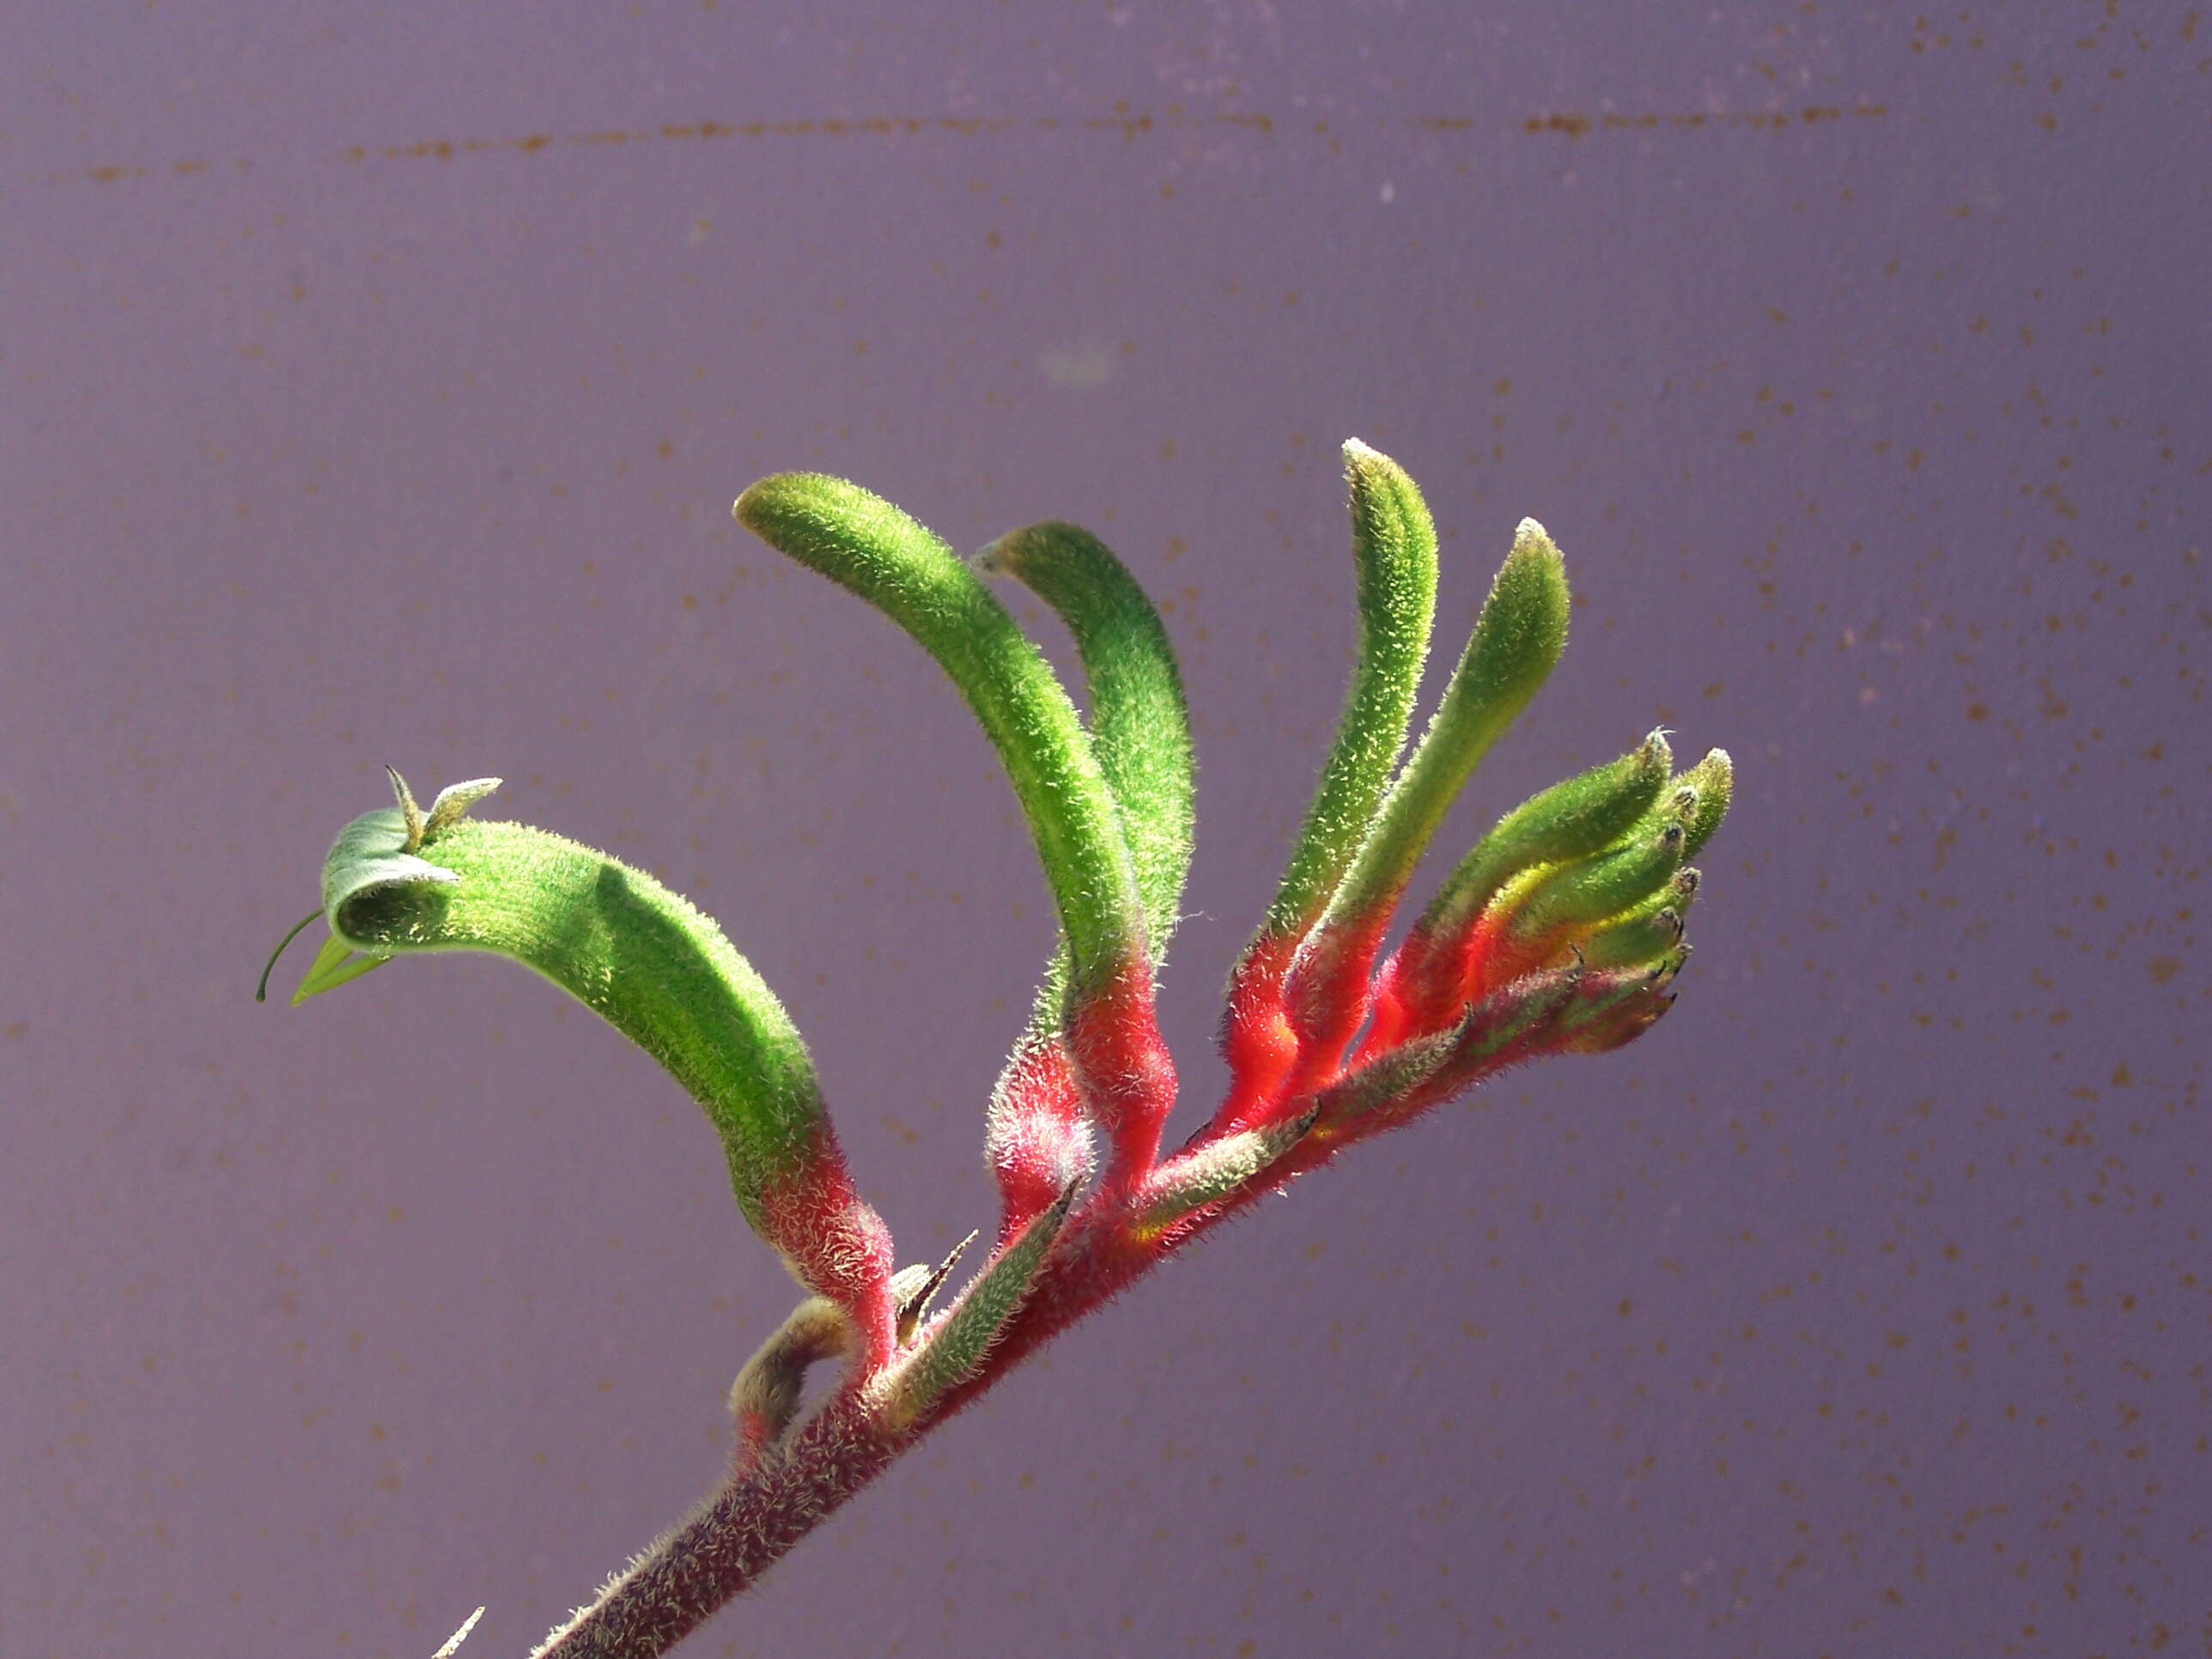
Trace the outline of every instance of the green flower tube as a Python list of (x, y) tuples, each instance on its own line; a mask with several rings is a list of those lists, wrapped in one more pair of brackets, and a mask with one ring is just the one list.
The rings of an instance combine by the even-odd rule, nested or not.
[(1561, 556), (1540, 524), (1524, 518), (1429, 726), (1384, 801), (1372, 829), (1329, 908), (1329, 922), (1389, 915), (1431, 837), (1474, 768), (1539, 690), (1565, 649), (1570, 599)]
[(1545, 790), (1505, 816), (1455, 867), (1416, 923), (1420, 935), (1451, 939), (1472, 924), (1510, 876), (1539, 865), (1571, 860), (1597, 853), (1631, 830), (1656, 801), (1670, 777), (1670, 750), (1662, 732), (1654, 731), (1636, 750)]
[[(1141, 902), (1148, 961), (1157, 971), (1176, 921), (1192, 849), (1194, 764), (1188, 714), (1179, 668), (1158, 611), (1118, 557), (1098, 538), (1073, 524), (1048, 520), (1007, 533), (975, 556), (975, 569), (1018, 580), (1059, 615), (1076, 645), (1086, 682), (1091, 742), (1110, 793)], [(1072, 1057), (1060, 1042), (1070, 956), (1063, 936), (1036, 1000), (1030, 1027), (993, 1094), (988, 1119), (987, 1158), (1000, 1182), (1007, 1237), (1042, 1211), (1088, 1161), (1087, 1136), (1078, 1117)]]
[(1437, 579), (1437, 538), (1431, 515), (1415, 483), (1398, 464), (1356, 439), (1343, 445), (1356, 571), (1358, 640), (1352, 678), (1334, 744), (1283, 878), (1261, 927), (1261, 935), (1303, 935), (1316, 923), (1368, 835), (1404, 743), (1432, 627)]
[(1297, 1093), (1334, 1073), (1370, 1006), (1368, 981), (1373, 958), (1414, 867), (1467, 777), (1540, 687), (1565, 648), (1570, 598), (1561, 556), (1540, 524), (1523, 519), (1428, 728), (1385, 797), (1364, 842), (1288, 975), (1284, 1000), (1300, 1046), (1289, 1088)]
[(1118, 557), (1097, 537), (1073, 524), (1047, 520), (1004, 535), (975, 557), (977, 569), (1014, 577), (1054, 610), (1067, 628), (1084, 667), (1091, 708), (1090, 735), (1119, 815), (1144, 909), (1148, 950), (1157, 967), (1175, 927), (1193, 848), (1194, 762), (1187, 708), (1179, 668), (1159, 612)]
[(823, 474), (771, 475), (747, 489), (732, 507), (736, 519), (771, 546), (867, 600), (904, 629), (937, 661), (975, 712), (1000, 754), (1028, 821), (1068, 943), (1073, 997), (1097, 995), (1141, 953), (1143, 909), (1113, 796), (1074, 708), (1042, 655), (965, 562), (917, 520), (857, 485)]
[(1298, 1057), (1298, 1036), (1284, 1008), (1284, 981), (1298, 951), (1316, 927), (1370, 830), (1406, 738), (1431, 636), (1437, 580), (1437, 538), (1432, 520), (1417, 485), (1398, 464), (1356, 439), (1343, 444), (1356, 579), (1358, 636), (1352, 675), (1331, 749), (1276, 893), (1257, 932), (1231, 971), (1219, 1042), (1231, 1074), (1231, 1087), (1208, 1133), (1232, 1132), (1267, 1106)]
[(366, 814), (341, 833), (325, 866), (324, 911), (335, 942), (374, 960), (430, 951), (480, 951), (515, 960), (568, 992), (659, 1062), (701, 1106), (720, 1139), (737, 1201), (750, 1226), (781, 1252), (801, 1282), (838, 1302), (872, 1337), (885, 1310), (875, 1306), (889, 1271), (889, 1235), (853, 1190), (804, 1041), (774, 994), (711, 919), (653, 878), (578, 842), (513, 823), (422, 820), (401, 786), (401, 806)]

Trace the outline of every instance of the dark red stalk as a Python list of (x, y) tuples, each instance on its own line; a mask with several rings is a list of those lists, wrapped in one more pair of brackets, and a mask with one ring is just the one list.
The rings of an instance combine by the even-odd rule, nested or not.
[(787, 1449), (726, 1486), (646, 1550), (596, 1602), (550, 1637), (532, 1659), (650, 1659), (666, 1651), (725, 1605), (886, 1467), (916, 1436), (886, 1437), (875, 1429), (850, 1385), (802, 1428)]

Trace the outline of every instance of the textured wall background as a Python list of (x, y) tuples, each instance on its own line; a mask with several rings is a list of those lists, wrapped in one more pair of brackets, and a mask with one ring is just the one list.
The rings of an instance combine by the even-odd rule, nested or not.
[(804, 465), (860, 478), (967, 545), (1046, 514), (1098, 527), (1169, 602), (1200, 722), (1201, 843), (1170, 985), (1193, 1121), (1220, 1081), (1208, 1044), (1220, 976), (1265, 900), (1334, 716), (1351, 634), (1336, 442), (1357, 432), (1413, 469), (1446, 536), (1441, 652), (1454, 653), (1517, 515), (1547, 520), (1582, 599), (1562, 672), (1470, 791), (1447, 852), (1527, 792), (1665, 723), (1738, 757), (1739, 805), (1710, 854), (1681, 1007), (1626, 1054), (1528, 1072), (1316, 1180), (1073, 1336), (911, 1460), (696, 1641), (701, 1654), (2102, 1654), (2212, 1651), (2212, 1259), (2205, 1238), (2205, 571), (2212, 357), (2203, 284), (2212, 26), (2182, 5), (2043, 0), (1921, 14), (1895, 3), (1085, 6), (249, 6), (21, 8), (0, 21), (0, 1648), (13, 1656), (426, 1654), (480, 1601), (470, 1653), (514, 1655), (714, 1479), (728, 1378), (792, 1292), (734, 1216), (706, 1126), (642, 1059), (526, 974), (477, 960), (405, 963), (297, 1012), (248, 1000), (262, 953), (312, 901), (325, 845), (402, 767), (418, 787), (503, 773), (500, 809), (644, 862), (716, 912), (811, 1034), (860, 1176), (916, 1258), (988, 1218), (981, 1105), (1049, 943), (1048, 911), (1006, 788), (950, 689), (874, 615), (736, 533), (726, 506), (760, 472)]

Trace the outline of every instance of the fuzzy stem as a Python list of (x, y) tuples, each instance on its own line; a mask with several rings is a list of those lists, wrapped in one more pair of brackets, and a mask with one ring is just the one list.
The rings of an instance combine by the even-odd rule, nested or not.
[(769, 1460), (715, 1493), (689, 1518), (653, 1542), (587, 1607), (580, 1610), (533, 1652), (532, 1659), (656, 1659), (757, 1580), (762, 1573), (883, 1470), (915, 1437), (891, 1437), (879, 1432), (850, 1388), (805, 1425), (784, 1456)]

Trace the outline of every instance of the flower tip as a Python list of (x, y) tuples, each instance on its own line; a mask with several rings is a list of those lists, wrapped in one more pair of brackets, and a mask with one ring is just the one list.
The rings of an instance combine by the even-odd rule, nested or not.
[(1733, 794), (1733, 760), (1726, 750), (1715, 746), (1709, 750), (1700, 761), (1696, 769), (1705, 781), (1707, 789), (1724, 797)]
[(1698, 792), (1694, 814), (1690, 819), (1690, 836), (1684, 857), (1694, 855), (1710, 839), (1727, 813), (1733, 798), (1733, 763), (1726, 750), (1713, 748), (1697, 764), (1682, 776)]
[(819, 533), (826, 522), (834, 522), (860, 504), (884, 505), (867, 492), (842, 479), (800, 471), (769, 474), (748, 485), (732, 502), (732, 518), (775, 547), (787, 551), (770, 532), (787, 532), (802, 525)]
[(772, 474), (754, 482), (742, 491), (732, 503), (732, 514), (735, 520), (757, 534), (762, 533), (763, 526), (774, 522), (780, 499), (788, 495), (788, 483), (793, 474)]
[(1545, 625), (1557, 632), (1563, 645), (1571, 596), (1563, 554), (1542, 525), (1534, 519), (1522, 519), (1516, 529), (1511, 546), (1498, 574), (1498, 584), (1519, 586), (1529, 597), (1523, 602), (1551, 617)]
[[(1388, 535), (1395, 542), (1402, 542), (1418, 566), (1426, 570), (1433, 562), (1434, 526), (1418, 487), (1405, 468), (1389, 454), (1352, 437), (1342, 445), (1343, 473), (1351, 497), (1356, 544), (1359, 538), (1363, 520), (1371, 520), (1366, 533)], [(1433, 588), (1433, 569), (1423, 580), (1424, 589)]]
[(1345, 478), (1356, 495), (1363, 489), (1412, 492), (1414, 501), (1419, 502), (1418, 490), (1402, 468), (1387, 454), (1357, 438), (1347, 439), (1341, 447)]
[(1568, 630), (1570, 593), (1561, 554), (1534, 520), (1523, 520), (1516, 530), (1511, 548), (1496, 574), (1468, 648), (1468, 664), (1475, 667), (1485, 700), (1515, 713), (1540, 685), (1562, 653)]

